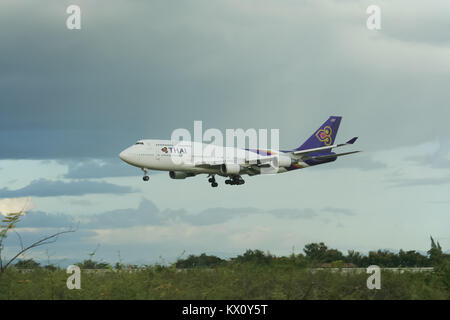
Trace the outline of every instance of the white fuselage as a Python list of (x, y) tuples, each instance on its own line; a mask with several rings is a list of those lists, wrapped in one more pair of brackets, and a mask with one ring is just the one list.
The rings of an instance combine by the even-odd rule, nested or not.
[[(232, 176), (221, 169), (221, 165), (228, 164), (244, 168), (238, 173), (253, 175), (261, 173), (254, 170), (246, 169), (249, 165), (263, 162), (276, 157), (281, 159), (280, 163), (291, 164), (291, 159), (288, 154), (282, 152), (271, 150), (264, 150), (263, 154), (259, 151), (252, 151), (231, 147), (225, 147), (208, 144), (186, 141), (175, 143), (169, 140), (139, 140), (136, 144), (131, 146), (120, 153), (120, 158), (129, 164), (143, 169), (184, 172), (195, 174), (205, 173), (210, 174), (216, 174), (224, 176)], [(287, 172), (286, 167), (279, 166), (276, 173)]]

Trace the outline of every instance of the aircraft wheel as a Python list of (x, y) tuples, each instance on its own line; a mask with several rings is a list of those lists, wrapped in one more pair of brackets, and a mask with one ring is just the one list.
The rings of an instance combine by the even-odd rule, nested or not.
[(143, 179), (144, 181), (148, 181), (149, 180), (149, 176), (144, 176)]
[(217, 187), (218, 185), (218, 183), (216, 182), (214, 182), (210, 185), (213, 187)]

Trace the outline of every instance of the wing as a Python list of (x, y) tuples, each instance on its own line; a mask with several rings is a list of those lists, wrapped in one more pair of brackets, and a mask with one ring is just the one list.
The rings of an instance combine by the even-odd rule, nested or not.
[[(274, 157), (263, 157), (265, 158), (249, 161), (251, 160), (244, 160), (240, 165), (244, 172), (250, 175), (255, 175), (261, 173), (261, 168), (270, 167), (271, 165), (271, 161)], [(220, 170), (222, 165), (228, 162), (221, 160), (219, 161), (206, 161), (200, 162), (195, 164), (195, 167), (200, 168), (207, 169)]]
[(211, 160), (213, 161), (203, 161), (195, 163), (195, 167), (199, 168), (210, 169), (220, 169), (220, 166), (225, 162), (223, 161), (217, 161)]

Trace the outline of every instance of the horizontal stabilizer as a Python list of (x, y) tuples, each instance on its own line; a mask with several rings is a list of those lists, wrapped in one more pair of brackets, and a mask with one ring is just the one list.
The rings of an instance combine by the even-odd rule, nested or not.
[(344, 144), (353, 144), (358, 138), (359, 137), (355, 137), (351, 139)]
[(307, 154), (321, 151), (330, 150), (337, 147), (341, 147), (347, 145), (352, 144), (356, 141), (358, 137), (355, 137), (349, 140), (345, 143), (340, 144), (336, 144), (328, 146), (321, 147), (303, 150), (300, 150), (292, 152), (295, 155), (307, 155)]

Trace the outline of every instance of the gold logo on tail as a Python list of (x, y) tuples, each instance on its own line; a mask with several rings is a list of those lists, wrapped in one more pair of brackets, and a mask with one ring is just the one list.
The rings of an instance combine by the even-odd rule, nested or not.
[(327, 126), (322, 129), (318, 130), (316, 134), (316, 137), (326, 145), (328, 146), (332, 144), (332, 138), (331, 136), (332, 130), (330, 126)]

